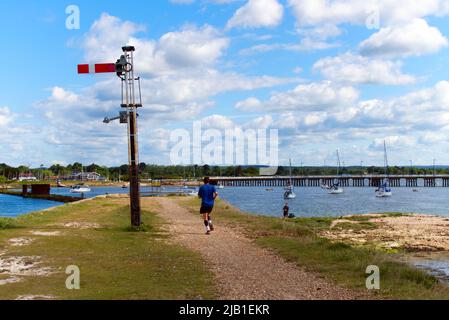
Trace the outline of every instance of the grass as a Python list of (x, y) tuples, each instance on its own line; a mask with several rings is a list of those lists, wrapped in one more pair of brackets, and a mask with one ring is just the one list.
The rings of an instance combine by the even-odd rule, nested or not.
[[(3, 286), (0, 292), (0, 299), (14, 299), (20, 295), (50, 295), (62, 299), (210, 299), (216, 297), (216, 292), (212, 282), (213, 277), (205, 265), (200, 255), (175, 244), (170, 239), (169, 235), (163, 229), (165, 222), (153, 213), (158, 209), (154, 202), (148, 199), (143, 200), (144, 211), (142, 217), (145, 226), (138, 230), (128, 229), (130, 222), (127, 200), (119, 199), (96, 199), (91, 201), (64, 205), (51, 211), (37, 212), (14, 219), (0, 219), (0, 251), (6, 251), (5, 257), (11, 256), (29, 257), (40, 256), (44, 266), (52, 268), (56, 272), (48, 277), (38, 276), (24, 277), (24, 281)], [(81, 271), (81, 290), (66, 290), (65, 283), (67, 276), (64, 270), (71, 265), (77, 265)], [(8, 247), (8, 240), (21, 237), (34, 238), (34, 242), (28, 246), (18, 247)], [(92, 229), (68, 228), (65, 224), (73, 222), (95, 224)], [(50, 232), (59, 231), (61, 236), (49, 237), (31, 235), (33, 231)]]
[(14, 219), (4, 218), (0, 218), (0, 230), (5, 229), (11, 229), (16, 227), (16, 225), (14, 221)]
[[(334, 219), (330, 218), (301, 218), (286, 220), (278, 218), (250, 215), (242, 212), (219, 200), (214, 215), (217, 226), (224, 224), (239, 229), (261, 246), (272, 250), (286, 259), (309, 271), (316, 272), (339, 285), (361, 292), (366, 293), (366, 268), (371, 265), (375, 265), (380, 268), (381, 276), (381, 290), (369, 292), (374, 298), (387, 299), (449, 299), (449, 287), (440, 283), (436, 278), (406, 264), (395, 260), (392, 256), (383, 251), (367, 246), (362, 248), (339, 242), (333, 242), (317, 235), (321, 232), (329, 229)], [(340, 228), (365, 229), (375, 228), (376, 226), (363, 217), (353, 217), (348, 219), (362, 222), (357, 224), (349, 223), (343, 223), (336, 226)], [(179, 199), (181, 204), (193, 211), (197, 209), (198, 205), (197, 200), (189, 199)], [(389, 213), (384, 216), (400, 216), (400, 214)]]
[[(372, 215), (355, 215), (353, 216), (341, 217), (341, 219), (349, 220), (352, 221), (356, 221), (360, 222), (367, 221), (371, 220), (373, 217)], [(410, 214), (399, 213), (395, 212), (390, 212), (392, 213), (387, 213), (379, 214), (375, 215), (379, 218), (390, 218), (410, 216)]]

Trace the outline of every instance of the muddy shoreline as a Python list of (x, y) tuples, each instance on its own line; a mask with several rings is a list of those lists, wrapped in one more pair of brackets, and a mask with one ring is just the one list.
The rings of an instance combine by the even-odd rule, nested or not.
[(323, 231), (320, 235), (331, 240), (340, 241), (357, 246), (369, 246), (389, 252), (399, 260), (429, 272), (440, 280), (449, 284), (449, 218), (440, 216), (416, 214), (372, 214), (370, 215), (360, 215), (343, 217), (332, 222), (330, 229)]

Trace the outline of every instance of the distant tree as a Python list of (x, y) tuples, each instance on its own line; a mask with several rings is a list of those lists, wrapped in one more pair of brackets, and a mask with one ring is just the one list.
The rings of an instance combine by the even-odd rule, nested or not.
[(237, 166), (236, 171), (236, 176), (239, 177), (243, 176), (243, 168), (241, 166)]
[(202, 169), (203, 169), (202, 172), (204, 176), (209, 176), (211, 172), (210, 167), (210, 166), (206, 164), (207, 165), (204, 165)]
[(83, 168), (83, 165), (81, 163), (75, 162), (72, 166), (72, 170), (77, 172), (81, 172)]

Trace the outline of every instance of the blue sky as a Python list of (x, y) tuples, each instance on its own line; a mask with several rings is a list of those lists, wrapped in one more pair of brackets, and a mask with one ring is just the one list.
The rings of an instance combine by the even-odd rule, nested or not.
[[(0, 79), (0, 161), (15, 165), (66, 164), (78, 161), (117, 165), (127, 162), (125, 128), (116, 124), (104, 126), (102, 117), (118, 113), (118, 81), (113, 75), (78, 76), (76, 70), (77, 63), (112, 62), (119, 57), (121, 45), (132, 44), (137, 48), (137, 67), (143, 79), (144, 108), (141, 112), (141, 162), (170, 164), (170, 151), (173, 146), (170, 136), (174, 129), (191, 129), (193, 121), (202, 121), (206, 128), (223, 130), (231, 128), (250, 129), (278, 129), (280, 137), (279, 159), (284, 164), (292, 157), (294, 164), (318, 165), (335, 162), (335, 150), (339, 148), (346, 165), (366, 164), (381, 165), (383, 140), (387, 141), (391, 163), (407, 165), (411, 158), (416, 164), (449, 163), (449, 83), (447, 77), (449, 69), (449, 0), (417, 0), (411, 1), (361, 0), (162, 0), (158, 1), (128, 1), (126, 5), (117, 1), (78, 1), (71, 3), (48, 1), (11, 3), (0, 15), (3, 59), (6, 72)], [(73, 4), (80, 8), (80, 30), (66, 29), (66, 7)]]

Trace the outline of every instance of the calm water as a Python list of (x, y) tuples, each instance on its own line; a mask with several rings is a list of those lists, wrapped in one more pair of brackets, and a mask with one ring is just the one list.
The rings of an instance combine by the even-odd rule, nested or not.
[[(289, 201), (291, 212), (299, 217), (326, 216), (332, 217), (353, 214), (379, 213), (388, 212), (417, 213), (449, 216), (449, 189), (443, 188), (419, 188), (417, 193), (408, 188), (401, 188), (393, 189), (393, 198), (376, 198), (374, 188), (346, 188), (343, 195), (329, 195), (326, 190), (319, 188), (296, 188), (297, 198)], [(271, 216), (280, 216), (285, 202), (283, 198), (284, 188), (274, 188), (273, 191), (268, 191), (264, 188), (226, 188), (219, 191), (221, 197), (242, 210), (254, 213)]]
[[(289, 201), (291, 212), (300, 217), (323, 216), (339, 216), (343, 215), (388, 212), (393, 212), (433, 214), (445, 216), (449, 216), (449, 189), (443, 188), (420, 188), (418, 193), (408, 188), (398, 188), (393, 190), (394, 194), (392, 198), (376, 198), (373, 188), (347, 188), (343, 195), (329, 195), (326, 190), (318, 188), (296, 188), (297, 198)], [(229, 187), (218, 191), (221, 197), (242, 210), (257, 214), (272, 216), (280, 216), (285, 202), (283, 196), (284, 192), (283, 188), (275, 188), (271, 191), (267, 191), (266, 188), (233, 188)], [(41, 200), (29, 199), (24, 199), (20, 197), (0, 196), (0, 216), (15, 216), (60, 205), (59, 203)], [(92, 192), (85, 195), (86, 199), (100, 195), (109, 194), (126, 194), (129, 190), (116, 187), (93, 187)], [(77, 196), (71, 193), (69, 188), (53, 188), (52, 194)], [(175, 187), (166, 187), (164, 192), (179, 192), (181, 188)], [(142, 192), (149, 192), (156, 189), (149, 187), (142, 188)]]
[(12, 196), (0, 195), (0, 217), (13, 217), (31, 212), (36, 211), (47, 209), (56, 206), (60, 205), (60, 203), (49, 201), (43, 200), (29, 199), (25, 199), (20, 197)]
[[(0, 195), (0, 217), (14, 217), (36, 211), (47, 209), (61, 205), (61, 203), (50, 201), (34, 199), (26, 199), (21, 197)], [(117, 187), (92, 187), (92, 192), (85, 194), (85, 198), (92, 198), (100, 195), (111, 194), (127, 194), (130, 190)], [(74, 194), (70, 193), (70, 188), (52, 188), (51, 193), (57, 195), (61, 195), (77, 197), (81, 197), (81, 194)], [(167, 187), (162, 191), (167, 192), (178, 192), (182, 189), (178, 187)], [(145, 187), (142, 188), (142, 192), (149, 192), (157, 190), (157, 188)]]
[[(91, 187), (91, 192), (84, 195), (85, 198), (91, 198), (102, 195), (111, 194), (128, 194), (130, 189), (124, 189), (120, 187)], [(144, 193), (156, 192), (161, 191), (165, 193), (171, 193), (169, 192), (177, 193), (183, 190), (179, 187), (173, 187), (167, 186), (162, 189), (160, 188), (145, 187), (141, 187), (141, 192)], [(81, 197), (81, 194), (74, 194), (70, 193), (70, 188), (52, 188), (51, 193), (55, 195), (60, 195), (76, 197)]]

